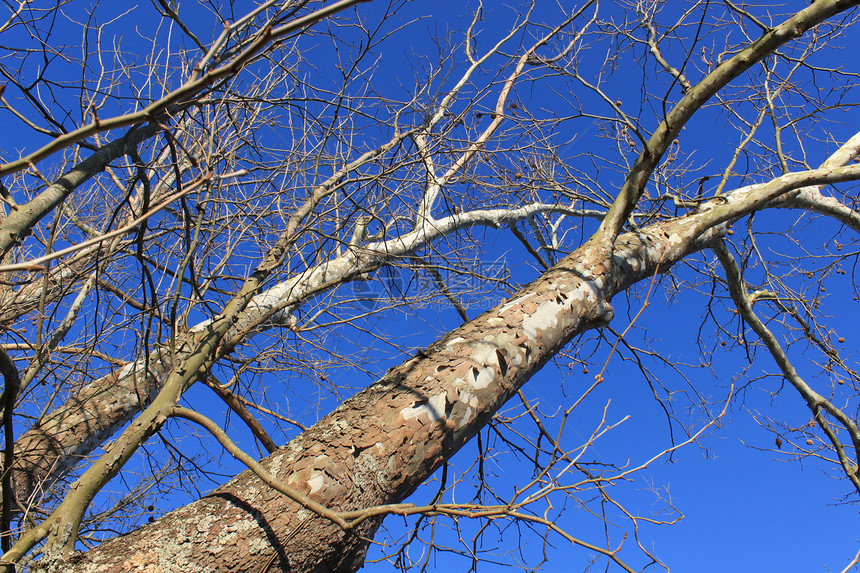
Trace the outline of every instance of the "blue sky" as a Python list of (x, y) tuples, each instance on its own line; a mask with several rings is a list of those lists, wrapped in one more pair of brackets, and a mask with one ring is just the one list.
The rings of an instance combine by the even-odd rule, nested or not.
[[(742, 400), (736, 400), (718, 428), (710, 432), (695, 446), (688, 446), (675, 453), (672, 462), (657, 461), (619, 491), (629, 508), (646, 516), (661, 507), (647, 487), (664, 488), (685, 517), (673, 526), (643, 526), (642, 539), (673, 571), (765, 570), (842, 571), (860, 547), (856, 506), (842, 503), (852, 490), (847, 482), (834, 477), (813, 461), (801, 464), (774, 453), (774, 435), (761, 429), (752, 416), (768, 415), (799, 427), (810, 418), (801, 400), (788, 387), (775, 395), (780, 380), (766, 377), (749, 383)], [(679, 288), (668, 303), (666, 289), (658, 288), (637, 325), (665, 356), (692, 364), (706, 360), (713, 369), (687, 370), (691, 381), (701, 393), (720, 399), (730, 381), (745, 385), (744, 372), (752, 378), (775, 370), (769, 357), (759, 351), (758, 360), (749, 366), (744, 349), (719, 347), (712, 328), (704, 328), (703, 347), (713, 354), (703, 356), (696, 344), (708, 300), (684, 289), (683, 280), (696, 281), (682, 269), (676, 269)], [(584, 412), (577, 410), (568, 429), (570, 442), (583, 439), (607, 403), (610, 420), (632, 417), (597, 443), (594, 450), (599, 458), (639, 463), (666, 445), (668, 430), (666, 419), (636, 367), (615, 357), (610, 362), (605, 383), (589, 398)], [(738, 133), (724, 129), (727, 120), (706, 109), (692, 120), (682, 136), (681, 149), (706, 164), (701, 174), (720, 173), (734, 149)], [(857, 356), (852, 337), (859, 315), (850, 280), (830, 279), (822, 311), (835, 332), (845, 336), (844, 356)], [(526, 396), (535, 397), (546, 411), (570, 402), (593, 375), (562, 374), (550, 364), (525, 387)], [(580, 570), (591, 556), (582, 548), (573, 548), (560, 538), (549, 536), (554, 546), (546, 570)], [(791, 230), (790, 236), (815, 254), (824, 254), (834, 225), (812, 224), (804, 230)], [(782, 212), (757, 216), (756, 228), (773, 233), (764, 247), (780, 251), (788, 245), (778, 234), (786, 232), (785, 219), (797, 214)], [(575, 534), (595, 543), (601, 540), (602, 524), (596, 518), (571, 510), (563, 522)], [(832, 130), (837, 141), (853, 134), (860, 123), (856, 110), (834, 113)], [(624, 73), (609, 81), (610, 90), (636, 109), (639, 90), (624, 86)], [(820, 369), (806, 361), (810, 353), (797, 351), (790, 353), (805, 377), (821, 381)], [(502, 237), (490, 241), (495, 249), (510, 250), (509, 260), (518, 261), (528, 257)], [(653, 365), (656, 376), (672, 388), (684, 387), (674, 371)], [(543, 108), (559, 109), (559, 100), (537, 90), (529, 92)], [(432, 569), (466, 570), (465, 561), (445, 561), (441, 556)], [(501, 552), (518, 542), (512, 526), (500, 536)], [(574, 144), (586, 148), (595, 142), (588, 128), (579, 130)], [(809, 147), (810, 161), (822, 161), (833, 147)], [(474, 448), (468, 446), (452, 464), (464, 466), (474, 457)], [(736, 331), (737, 318), (726, 310), (719, 318)], [(620, 331), (626, 326), (625, 315), (616, 308), (615, 330)], [(437, 13), (447, 15), (459, 10), (444, 3), (436, 3)], [(400, 335), (396, 321), (378, 325), (380, 329)], [(525, 551), (537, 556), (542, 548), (533, 537)], [(627, 339), (634, 345), (641, 343), (643, 332), (636, 328)], [(506, 9), (485, 5), (488, 20)], [(482, 570), (510, 570), (507, 565), (483, 565)], [(845, 64), (856, 72), (856, 60), (847, 57)], [(741, 242), (745, 225), (741, 222), (735, 241)], [(425, 23), (428, 30), (442, 25), (433, 20)], [(385, 571), (388, 565), (375, 565), (367, 569)], [(450, 315), (444, 324), (455, 325), (457, 318)], [(654, 128), (655, 122), (644, 120), (645, 129)], [(604, 13), (612, 14), (613, 6), (604, 6)], [(639, 309), (633, 300), (631, 315)], [(750, 182), (734, 179), (736, 185)]]
[[(684, 517), (673, 525), (642, 526), (641, 539), (671, 570), (738, 571), (841, 571), (860, 547), (856, 506), (842, 503), (851, 490), (847, 481), (831, 478), (818, 464), (787, 461), (766, 450), (774, 450), (773, 435), (764, 431), (750, 416), (757, 411), (802, 425), (810, 416), (798, 399), (787, 391), (771, 399), (776, 380), (751, 385), (743, 403), (736, 402), (715, 431), (676, 452), (671, 462), (661, 459), (613, 491), (631, 512), (644, 516), (672, 515), (651, 488), (669, 497)], [(606, 405), (609, 421), (631, 418), (597, 442), (592, 450), (595, 459), (638, 465), (667, 445), (668, 429), (665, 417), (636, 368), (613, 358), (604, 383), (574, 414), (565, 435), (571, 444), (583, 441)], [(697, 359), (690, 350), (702, 312), (699, 298), (682, 293), (674, 305), (663, 302), (664, 292), (658, 289), (641, 320), (657, 347), (678, 360)], [(563, 376), (550, 364), (528, 383), (524, 392), (546, 411), (571, 403), (573, 397), (591, 377), (586, 375)], [(745, 368), (743, 352), (719, 349), (712, 358), (716, 381), (705, 371), (691, 379), (702, 393), (721, 394), (724, 385)], [(545, 570), (584, 570), (591, 555), (583, 549), (572, 547), (560, 537), (549, 535), (553, 547)], [(602, 523), (595, 517), (571, 508), (564, 516), (563, 525), (573, 534), (595, 544), (602, 540)], [(523, 484), (523, 475), (503, 464), (497, 486)], [(466, 561), (440, 557), (431, 570), (467, 570)], [(858, 318), (856, 303), (847, 306), (837, 323), (849, 331)], [(498, 536), (501, 552), (521, 542), (513, 526)], [(523, 551), (533, 565), (543, 549), (535, 536), (529, 537)], [(462, 467), (472, 461), (476, 449), (468, 445), (451, 464)], [(500, 559), (503, 564), (483, 564), (480, 571), (511, 571), (512, 559)], [(654, 369), (666, 385), (677, 384), (676, 374), (667, 369)], [(368, 565), (370, 571), (391, 571), (389, 564)], [(411, 500), (419, 504), (433, 496), (428, 490)], [(616, 329), (622, 330), (625, 319), (619, 319)], [(634, 559), (631, 564), (646, 565)], [(636, 332), (629, 340), (636, 343)]]
[[(860, 547), (856, 505), (842, 503), (851, 485), (830, 475), (815, 460), (799, 463), (773, 452), (774, 435), (762, 429), (753, 417), (768, 416), (798, 427), (810, 418), (800, 398), (787, 386), (778, 393), (779, 379), (759, 376), (776, 368), (761, 350), (751, 365), (743, 348), (720, 345), (721, 338), (706, 311), (708, 283), (680, 264), (671, 278), (661, 277), (645, 310), (625, 339), (633, 346), (650, 347), (667, 358), (689, 365), (681, 369), (687, 379), (656, 361), (647, 362), (654, 378), (677, 394), (679, 421), (670, 424), (659, 402), (625, 350), (609, 358), (605, 379), (567, 420), (562, 442), (572, 450), (584, 442), (605, 413), (609, 424), (628, 418), (601, 438), (584, 455), (583, 460), (636, 466), (668, 446), (670, 431), (681, 437), (681, 423), (700, 422), (702, 413), (686, 406), (692, 388), (715, 403), (722, 400), (730, 383), (746, 386), (720, 423), (699, 440), (654, 463), (611, 491), (629, 510), (644, 516), (673, 516), (651, 489), (666, 493), (685, 517), (673, 525), (643, 525), (639, 541), (672, 570), (841, 571)], [(385, 29), (403, 26), (379, 50), (379, 64), (367, 88), (395, 100), (406, 97), (420, 75), (440, 59), (434, 39), (450, 32), (458, 45), (470, 18), (462, 2), (408, 2)], [(370, 317), (357, 328), (325, 340), (329, 350), (364, 356), (369, 373), (341, 367), (329, 373), (329, 382), (345, 386), (341, 396), (362, 387), (405, 356), (386, 344), (386, 340), (415, 348), (425, 346), (461, 322), (454, 310), (443, 306), (421, 309), (418, 320), (400, 310)], [(551, 533), (545, 548), (536, 534), (518, 535), (518, 524), (491, 525), (483, 543), (489, 559), (479, 570), (509, 571), (516, 557), (535, 567), (546, 552), (545, 570), (584, 570), (593, 554)], [(731, 118), (717, 109), (705, 109), (688, 124), (680, 139), (681, 156), (695, 166), (692, 178), (720, 173), (736, 147), (738, 133), (728, 128)], [(523, 392), (548, 414), (573, 403), (608, 358), (610, 344), (604, 342), (591, 358), (587, 373), (564, 356), (533, 378)], [(811, 254), (830, 257), (836, 226), (814, 222), (789, 232), (786, 222), (798, 214), (781, 212), (756, 216), (763, 248), (779, 253), (803, 245)], [(573, 114), (573, 97), (609, 116), (611, 111), (594, 97), (560, 78), (523, 84), (516, 96), (546, 117)], [(855, 326), (860, 318), (849, 274), (829, 277), (821, 309), (833, 331), (846, 338), (843, 357), (856, 358)], [(652, 129), (661, 110), (654, 99), (641, 97), (641, 64), (636, 59), (623, 61), (604, 86), (629, 114), (641, 116), (644, 129)], [(605, 152), (612, 144), (599, 137), (600, 122), (585, 118), (564, 123), (552, 136), (565, 161), (586, 170), (592, 153)], [(600, 509), (586, 491), (582, 507), (570, 500), (558, 524), (589, 543), (601, 544), (606, 531), (615, 544), (631, 529), (612, 509), (609, 526), (583, 509)], [(519, 243), (506, 232), (480, 229), (478, 258), (489, 263), (505, 254), (512, 283), (523, 284), (537, 276), (536, 266)], [(272, 382), (275, 393), (288, 378), (284, 409), (307, 423), (337, 403), (334, 396), (286, 375)], [(493, 449), (487, 470), (497, 491), (508, 493), (531, 477), (532, 469), (523, 459), (503, 457), (507, 446), (486, 429), (481, 439)], [(337, 85), (336, 57), (325, 37), (308, 37), (302, 44), (317, 80)], [(478, 47), (486, 46), (511, 22), (517, 9), (487, 2)], [(856, 106), (833, 112), (827, 127), (838, 144), (856, 131), (860, 118)], [(631, 298), (617, 297), (614, 329), (621, 333), (640, 308), (646, 287), (638, 287)], [(225, 407), (207, 388), (197, 387), (187, 394), (187, 403), (215, 418)], [(458, 537), (469, 539), (481, 522), (462, 522), (459, 534), (444, 518), (435, 534), (437, 543), (459, 547)], [(154, 23), (142, 16), (134, 32), (118, 23), (105, 26), (106, 34), (135, 46), (135, 35), (154, 35)], [(433, 557), (429, 570), (467, 571), (469, 558), (442, 551)], [(808, 380), (825, 382), (811, 352), (797, 348), (790, 354)], [(189, 455), (216, 447), (205, 437), (188, 437), (177, 429), (167, 431)], [(4, 159), (44, 142), (43, 137), (16, 134), (14, 141), (3, 145)], [(811, 163), (820, 162), (835, 146), (813, 140), (824, 132), (811, 127), (808, 151)], [(737, 319), (722, 302), (715, 305), (715, 321), (733, 333), (738, 330)], [(472, 465), (478, 445), (471, 443), (451, 463), (452, 475)], [(625, 171), (603, 164), (601, 183), (609, 189), (618, 184)], [(201, 11), (195, 30), (204, 42), (213, 39), (211, 18)], [(575, 340), (567, 350), (572, 354), (594, 349), (596, 332)], [(534, 20), (558, 18), (558, 7), (541, 1)], [(384, 5), (373, 1), (357, 8), (371, 23)], [(253, 444), (240, 424), (232, 423), (233, 436), (251, 452)], [(597, 74), (603, 64), (596, 49), (581, 69)], [(157, 503), (161, 511), (190, 498), (178, 493)], [(400, 539), (399, 518), (391, 517), (382, 532)], [(219, 460), (224, 477), (242, 468), (226, 456)], [(601, 6), (602, 17), (624, 19), (616, 6)], [(431, 498), (433, 483), (414, 494), (415, 504)], [(99, 17), (106, 22), (120, 7), (106, 4)], [(473, 489), (457, 488), (456, 501), (470, 501)], [(391, 563), (370, 563), (367, 571), (391, 571)], [(369, 563), (382, 558), (386, 551), (374, 546), (368, 556)], [(740, 223), (733, 242), (743, 245), (746, 223)], [(148, 465), (142, 456), (129, 467), (130, 474)], [(648, 564), (633, 550), (631, 563), (641, 568)], [(578, 230), (587, 234), (596, 223), (583, 220)], [(533, 426), (523, 419), (515, 428), (533, 433)], [(508, 294), (499, 287), (489, 297), (499, 301)], [(664, 12), (678, 12), (680, 3), (669, 2)], [(843, 230), (835, 239), (848, 243), (851, 235)], [(483, 310), (473, 298), (470, 317)], [(707, 46), (723, 40), (706, 36), (701, 41)], [(522, 414), (512, 403), (503, 415)], [(751, 182), (734, 176), (729, 187)], [(455, 54), (455, 78), (464, 58)], [(857, 32), (842, 44), (856, 47)], [(755, 85), (755, 80), (742, 76), (736, 83)], [(823, 258), (808, 268), (813, 271), (831, 259)], [(859, 70), (847, 50), (845, 64)], [(0, 124), (14, 125), (8, 114), (2, 114)], [(557, 430), (558, 418), (546, 421), (551, 431)], [(739, 98), (737, 109), (748, 111), (748, 103)], [(486, 106), (494, 102), (495, 90), (489, 90)], [(467, 198), (481, 191), (460, 189)], [(344, 297), (355, 293), (355, 287), (346, 286)], [(204, 491), (216, 485), (208, 481), (199, 486)], [(361, 78), (355, 80), (355, 92), (362, 91)], [(146, 7), (137, 7), (134, 13), (147, 14)], [(696, 260), (714, 260), (708, 252)], [(81, 118), (66, 118), (69, 127)], [(364, 286), (381, 289), (378, 281)]]

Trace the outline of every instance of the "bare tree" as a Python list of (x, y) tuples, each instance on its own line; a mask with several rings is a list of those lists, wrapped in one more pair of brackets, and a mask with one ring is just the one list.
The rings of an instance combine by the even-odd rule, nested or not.
[[(534, 1), (515, 10), (477, 6), (462, 30), (427, 24), (413, 3), (348, 0), (179, 5), (159, 0), (142, 9), (20, 1), (0, 26), (3, 121), (15, 124), (19, 157), (3, 151), (0, 247), (4, 445), (2, 515), (3, 564), (44, 570), (352, 571), (360, 567), (385, 516), (410, 516), (408, 534), (385, 542), (387, 558), (402, 568), (427, 566), (408, 557), (411, 543), (444, 549), (432, 533), (439, 520), (517, 521), (546, 540), (555, 535), (628, 572), (662, 562), (639, 536), (639, 525), (662, 520), (632, 515), (610, 490), (713, 429), (753, 374), (720, 381), (706, 362), (729, 343), (769, 370), (774, 394), (784, 379), (809, 409), (809, 424), (760, 416), (781, 455), (830, 468), (860, 494), (860, 435), (855, 414), (860, 376), (827, 320), (825, 285), (853, 291), (854, 234), (860, 227), (850, 183), (860, 179), (860, 133), (850, 128), (859, 75), (846, 67), (857, 1), (818, 0), (801, 10), (699, 1), (680, 8), (659, 2), (581, 3), (566, 13)], [(635, 360), (673, 430), (669, 442), (632, 465), (591, 458), (591, 447), (614, 426), (603, 411), (585, 439), (571, 446), (565, 422), (607, 378), (611, 362)], [(683, 364), (634, 341), (642, 311), (662, 291), (701, 291), (704, 319), (695, 345), (702, 364)], [(606, 506), (627, 522), (636, 547), (575, 537), (557, 519), (565, 503), (581, 504), (607, 522)], [(574, 398), (555, 413), (526, 396), (523, 385), (549, 362), (580, 370)], [(496, 487), (484, 464), (504, 450), (531, 474), (512, 494)], [(471, 469), (450, 471), (447, 462), (484, 430), (504, 448), (481, 445)], [(812, 248), (794, 231), (812, 215), (832, 226), (831, 237)], [(379, 324), (405, 316), (425, 338), (397, 340)], [(671, 368), (686, 385), (683, 406), (669, 382), (651, 376), (654, 365)], [(405, 501), (438, 470), (438, 489), (427, 504)], [(801, 353), (822, 371), (824, 380), (809, 381), (794, 362)], [(755, 221), (780, 209), (778, 241)], [(196, 500), (142, 526), (166, 501)], [(223, 485), (228, 454), (247, 469)], [(502, 251), (516, 247), (534, 263), (524, 266)], [(468, 548), (479, 559), (481, 525)], [(405, 50), (409, 71), (391, 53)], [(478, 317), (473, 302), (492, 301)], [(501, 409), (517, 396), (514, 413)], [(373, 357), (361, 350), (374, 339)]]

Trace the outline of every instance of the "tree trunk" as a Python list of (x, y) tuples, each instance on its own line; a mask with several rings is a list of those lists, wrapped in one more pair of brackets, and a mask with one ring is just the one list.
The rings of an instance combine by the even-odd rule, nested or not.
[[(692, 216), (621, 236), (610, 260), (593, 242), (584, 245), (511, 298), (459, 328), (388, 373), (374, 385), (361, 392), (262, 462), (265, 468), (284, 483), (335, 511), (349, 511), (402, 501), (474, 436), (504, 403), (574, 336), (612, 319), (611, 297), (667, 268), (691, 252), (707, 247), (725, 229), (720, 226), (700, 234), (701, 216)], [(126, 536), (111, 540), (66, 562), (41, 565), (47, 570), (104, 571), (132, 570), (161, 571), (254, 571), (279, 570), (297, 572), (353, 571), (361, 566), (368, 543), (379, 523), (379, 518), (369, 519), (350, 532), (313, 513), (263, 483), (253, 472), (247, 470), (213, 493)]]
[[(157, 395), (174, 365), (189, 354), (188, 340), (179, 337), (174, 360), (165, 348), (153, 350), (146, 356), (86, 385), (57, 408), (47, 414), (16, 440), (13, 473), (16, 496), (25, 505), (47, 493), (80, 462), (129, 422)], [(354, 251), (350, 251), (297, 274), (254, 297), (226, 338), (240, 335), (244, 341), (274, 325), (287, 323), (290, 314), (305, 301), (318, 292), (349, 281), (406, 257), (443, 236), (473, 225), (498, 225), (524, 219), (539, 206), (527, 206), (521, 209), (472, 212), (456, 218), (446, 218), (394, 239), (372, 243)], [(208, 320), (189, 328), (190, 336), (203, 329), (209, 324)]]

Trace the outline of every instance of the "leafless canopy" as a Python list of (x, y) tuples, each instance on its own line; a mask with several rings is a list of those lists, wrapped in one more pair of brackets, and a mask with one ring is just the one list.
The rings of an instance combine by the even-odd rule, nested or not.
[[(860, 376), (846, 322), (857, 295), (860, 70), (856, 64), (858, 0), (816, 0), (809, 5), (631, 0), (475, 5), (387, 0), (104, 3), (6, 1), (0, 19), (0, 196), (0, 372), (3, 376), (2, 564), (10, 570), (107, 570), (353, 571), (370, 558), (425, 571), (439, 555), (455, 555), (473, 568), (496, 551), (526, 568), (540, 567), (553, 545), (572, 543), (584, 562), (627, 571), (669, 566), (649, 539), (649, 527), (679, 520), (684, 509), (654, 490), (660, 511), (644, 516), (626, 508), (626, 488), (639, 491), (651, 466), (697, 447), (733, 413), (750, 412), (764, 432), (743, 439), (761, 455), (826, 469), (848, 503), (860, 495)], [(629, 394), (647, 396), (647, 431), (661, 439), (644, 450), (612, 436), (637, 433)], [(543, 549), (523, 553), (494, 548), (499, 538), (514, 546), (534, 539)], [(784, 402), (803, 411), (780, 416)]]

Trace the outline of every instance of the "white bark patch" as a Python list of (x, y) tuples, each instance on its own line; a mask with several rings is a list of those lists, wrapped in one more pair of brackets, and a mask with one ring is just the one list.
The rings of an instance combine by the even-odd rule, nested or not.
[(281, 471), (282, 465), (282, 457), (275, 456), (268, 470), (274, 475), (279, 475)]
[(426, 412), (428, 409), (428, 405), (425, 403), (418, 405), (414, 405), (403, 409), (399, 412), (405, 421), (415, 418)]
[[(457, 428), (463, 427), (471, 423), (473, 417), (474, 409), (478, 405), (479, 401), (477, 397), (465, 390), (464, 390), (459, 393), (459, 403), (465, 403), (467, 406), (463, 414), (457, 422)], [(464, 382), (463, 380), (458, 378), (454, 381)]]
[[(522, 364), (524, 359), (524, 355), (519, 345), (515, 341), (515, 337), (514, 333), (508, 332), (503, 332), (494, 337), (488, 337), (484, 340), (494, 339), (498, 349), (504, 349), (509, 365), (517, 366)], [(494, 358), (497, 362), (499, 357), (494, 353)]]
[(572, 291), (568, 293), (569, 297), (575, 300), (581, 301), (590, 300), (594, 301), (598, 299), (597, 290), (592, 282), (582, 282)]
[(471, 423), (473, 411), (471, 407), (467, 405), (467, 407), (463, 414), (461, 418), (456, 424), (456, 426), (458, 429), (467, 425)]
[(485, 342), (479, 342), (475, 344), (475, 349), (470, 356), (470, 359), (477, 364), (481, 365), (494, 364), (498, 364), (495, 351), (498, 347), (494, 344), (489, 344)]
[(447, 391), (438, 394), (430, 398), (429, 403), (430, 408), (429, 409), (431, 417), (431, 421), (435, 422), (445, 417), (446, 406), (447, 402)]
[(468, 383), (474, 388), (479, 390), (488, 387), (495, 377), (495, 368), (487, 366), (479, 370), (475, 368), (470, 369), (467, 378)]
[(405, 408), (400, 411), (401, 415), (405, 421), (418, 417), (426, 413), (431, 423), (444, 418), (445, 414), (447, 390), (432, 397), (426, 402), (420, 404)]
[(447, 342), (446, 345), (447, 348), (451, 348), (455, 345), (462, 342), (466, 342), (466, 339), (461, 337), (457, 337)]
[(634, 256), (630, 250), (624, 250), (612, 255), (617, 267), (622, 263), (628, 266), (632, 271), (637, 272), (645, 265), (637, 256)]
[(325, 485), (325, 480), (322, 473), (316, 473), (306, 482), (310, 489), (309, 494), (312, 494), (322, 489)]
[(558, 323), (558, 315), (560, 308), (554, 301), (548, 301), (541, 304), (534, 313), (527, 317), (523, 322), (523, 326), (524, 334), (532, 341), (537, 340), (538, 331), (556, 327)]

